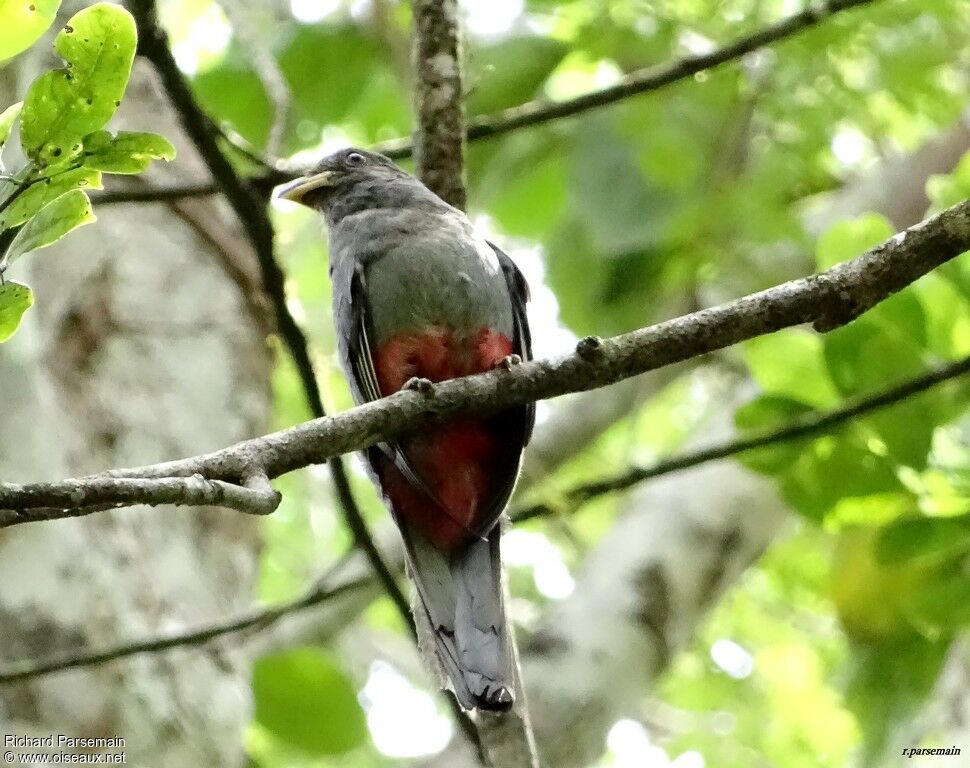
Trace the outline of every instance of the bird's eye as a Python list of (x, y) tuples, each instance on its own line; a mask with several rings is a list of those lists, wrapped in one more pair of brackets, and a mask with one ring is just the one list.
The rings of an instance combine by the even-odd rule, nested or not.
[(352, 152), (347, 155), (346, 160), (347, 164), (353, 166), (358, 166), (362, 165), (365, 161), (365, 157), (361, 154), (356, 152)]

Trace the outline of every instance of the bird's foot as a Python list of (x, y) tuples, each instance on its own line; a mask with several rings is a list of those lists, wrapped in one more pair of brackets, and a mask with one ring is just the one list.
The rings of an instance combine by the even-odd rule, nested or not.
[(509, 371), (515, 366), (521, 364), (522, 360), (520, 356), (516, 354), (511, 354), (502, 359), (497, 365), (496, 367), (500, 367), (504, 370)]
[(415, 391), (424, 394), (430, 394), (434, 388), (433, 382), (426, 378), (416, 377), (412, 377), (404, 383), (402, 389), (405, 390)]

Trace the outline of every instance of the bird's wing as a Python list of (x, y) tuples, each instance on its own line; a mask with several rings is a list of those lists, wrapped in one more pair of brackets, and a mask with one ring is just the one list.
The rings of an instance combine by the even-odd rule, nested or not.
[(373, 364), (373, 357), (367, 329), (367, 310), (366, 287), (364, 271), (362, 264), (357, 264), (351, 277), (350, 290), (350, 310), (351, 326), (348, 345), (348, 356), (353, 377), (360, 393), (367, 402), (381, 398), (377, 376)]
[[(527, 318), (527, 304), (530, 299), (530, 291), (526, 279), (511, 258), (491, 241), (486, 241), (498, 259), (507, 285), (512, 306), (515, 328), (514, 349), (523, 361), (532, 360), (532, 340)], [(526, 417), (523, 446), (530, 441), (535, 419), (535, 403), (525, 405)]]
[[(366, 401), (376, 400), (382, 397), (375, 369), (371, 343), (369, 339), (366, 278), (362, 265), (357, 264), (351, 277), (350, 292), (350, 308), (351, 328), (348, 346), (348, 357), (351, 371), (357, 390)], [(385, 454), (412, 485), (422, 491), (435, 506), (440, 506), (428, 486), (408, 460), (398, 443), (394, 442), (381, 442), (377, 447)]]

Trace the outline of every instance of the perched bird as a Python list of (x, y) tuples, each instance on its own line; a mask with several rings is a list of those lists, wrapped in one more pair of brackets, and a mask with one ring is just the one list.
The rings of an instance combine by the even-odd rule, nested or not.
[[(325, 157), (310, 174), (287, 185), (279, 195), (322, 212), (328, 227), (334, 314), (342, 363), (357, 403), (374, 400), (405, 388), (425, 388), (430, 383), (483, 372), (530, 357), (530, 337), (526, 319), (527, 283), (511, 259), (494, 245), (476, 235), (469, 219), (383, 155), (352, 148)], [(515, 485), (522, 450), (531, 435), (535, 406), (514, 407), (491, 417), (459, 419), (366, 451), (366, 459), (404, 539), (410, 573), (435, 638), (436, 653), (460, 703), (467, 709), (506, 710), (514, 701), (511, 655), (502, 595), (498, 523)]]

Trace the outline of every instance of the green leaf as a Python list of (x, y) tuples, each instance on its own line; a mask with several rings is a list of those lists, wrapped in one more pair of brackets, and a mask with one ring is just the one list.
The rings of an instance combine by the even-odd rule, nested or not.
[(55, 199), (27, 221), (17, 233), (0, 262), (0, 266), (5, 266), (23, 254), (49, 246), (76, 228), (96, 220), (87, 195), (82, 191), (75, 189)]
[(23, 102), (18, 102), (5, 109), (0, 115), (0, 149), (2, 149), (8, 139), (14, 123), (20, 113)]
[(825, 232), (819, 239), (816, 248), (816, 258), (818, 270), (823, 270), (843, 261), (856, 257), (876, 245), (890, 238), (896, 231), (888, 219), (878, 214), (870, 213), (853, 220), (838, 223)]
[(858, 718), (864, 741), (863, 766), (889, 764), (888, 755), (899, 755), (898, 749), (903, 745), (894, 742), (905, 738), (906, 730), (903, 726), (920, 710), (923, 702), (932, 690), (946, 655), (949, 643), (928, 641), (916, 637), (892, 643), (870, 643), (853, 648), (853, 664), (845, 701)]
[(13, 281), (6, 281), (0, 288), (0, 343), (7, 341), (16, 331), (24, 314), (33, 305), (33, 297), (31, 289), (26, 285)]
[(667, 239), (674, 203), (668, 192), (652, 184), (641, 173), (631, 148), (604, 119), (590, 118), (579, 135), (571, 157), (570, 182), (573, 209), (586, 227), (593, 248), (605, 256), (656, 247)]
[[(840, 391), (847, 395), (864, 395), (883, 389), (891, 384), (925, 372), (929, 358), (925, 347), (927, 336), (925, 314), (913, 291), (904, 291), (884, 302), (859, 319), (829, 334), (825, 341), (825, 357), (832, 379)], [(919, 468), (925, 465), (934, 427), (946, 417), (945, 392), (931, 391), (910, 399), (887, 410), (875, 413), (859, 421), (873, 429), (892, 457), (900, 463)]]
[(256, 721), (283, 741), (314, 755), (328, 755), (346, 752), (362, 743), (367, 735), (366, 723), (352, 684), (328, 654), (313, 648), (301, 648), (262, 657), (255, 663), (252, 681)]
[[(781, 426), (811, 411), (805, 404), (788, 398), (776, 395), (763, 395), (737, 408), (734, 414), (734, 421), (739, 430), (756, 431), (764, 431)], [(774, 474), (782, 472), (792, 466), (812, 439), (803, 439), (785, 441), (754, 450), (749, 450), (738, 456), (739, 461), (751, 469), (766, 474)]]
[(0, 61), (8, 59), (31, 46), (47, 29), (53, 22), (60, 4), (59, 0), (0, 0)]
[(522, 103), (535, 97), (539, 88), (568, 52), (568, 47), (560, 41), (547, 37), (527, 36), (505, 38), (497, 43), (472, 49), (469, 58), (469, 75), (470, 91), (467, 104), (469, 113), (473, 115), (495, 111)]
[(769, 394), (789, 397), (807, 405), (823, 408), (831, 408), (840, 401), (839, 394), (833, 384), (825, 363), (823, 342), (819, 336), (804, 330), (793, 329), (755, 338), (744, 345), (745, 360), (754, 379)]
[(13, 203), (0, 214), (0, 231), (22, 224), (48, 204), (70, 190), (77, 189), (101, 189), (101, 172), (87, 168), (75, 168), (53, 176), (36, 180), (20, 194)]
[(160, 159), (170, 161), (175, 158), (175, 149), (168, 140), (158, 134), (133, 132), (119, 132), (114, 138), (109, 135), (106, 142), (99, 132), (93, 135), (97, 138), (93, 145), (88, 139), (84, 143), (85, 150), (84, 165), (100, 171), (121, 174), (136, 174), (147, 170), (153, 160)]
[(905, 517), (891, 523), (880, 530), (876, 542), (876, 555), (881, 564), (905, 563), (914, 560), (945, 560), (970, 550), (970, 517), (959, 516), (950, 518)]
[(848, 497), (858, 497), (876, 494), (895, 494), (905, 491), (890, 462), (857, 445), (843, 435), (831, 435), (815, 440), (783, 476), (782, 486), (783, 496), (798, 513), (815, 520), (822, 519)]
[(906, 516), (912, 516), (918, 512), (918, 499), (911, 493), (901, 490), (896, 492), (878, 493), (862, 496), (852, 496), (843, 498), (835, 503), (825, 517), (825, 529), (835, 531), (849, 527), (866, 526), (881, 530), (880, 526), (884, 526)]
[(959, 572), (945, 575), (930, 582), (921, 589), (908, 596), (903, 607), (908, 619), (922, 632), (931, 638), (952, 636), (956, 631), (970, 623), (970, 576)]
[(79, 11), (57, 35), (54, 47), (67, 63), (67, 67), (42, 74), (31, 86), (26, 97), (21, 117), (21, 140), (26, 156), (43, 166), (80, 155), (82, 138), (102, 128), (115, 113), (126, 88), (136, 47), (136, 27), (131, 15), (119, 5), (100, 3)]

